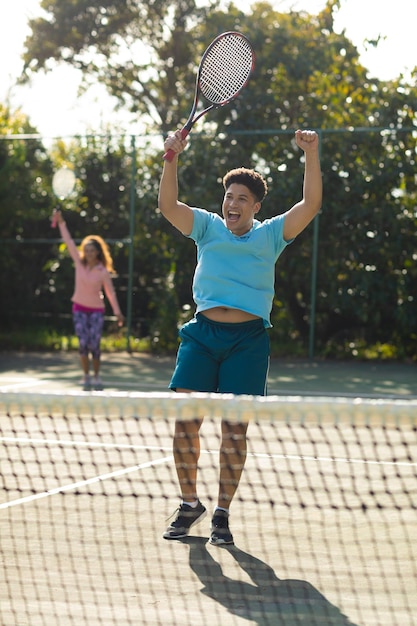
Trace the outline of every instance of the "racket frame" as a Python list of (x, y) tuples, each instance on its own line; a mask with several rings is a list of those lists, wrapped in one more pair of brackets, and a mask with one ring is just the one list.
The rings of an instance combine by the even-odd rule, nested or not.
[[(247, 37), (241, 33), (236, 31), (227, 31), (217, 36), (206, 49), (200, 61), (195, 84), (194, 97), (193, 105), (188, 118), (185, 124), (181, 130), (181, 135), (182, 139), (186, 138), (197, 121), (208, 112), (214, 109), (220, 108), (236, 99), (247, 84), (255, 66), (255, 56), (253, 48)], [(246, 41), (252, 53), (252, 64), (245, 82), (229, 97), (219, 102), (211, 102), (209, 98), (205, 96), (200, 86), (200, 82), (205, 60), (210, 53), (213, 47), (222, 39), (232, 35), (240, 37)], [(195, 116), (200, 99), (200, 92), (210, 104)], [(165, 161), (171, 161), (176, 153), (172, 150), (168, 150), (163, 157)]]
[[(76, 179), (74, 172), (72, 169), (66, 167), (62, 167), (54, 173), (52, 181), (52, 187), (55, 194), (61, 202), (72, 193), (75, 185)], [(51, 227), (56, 229), (57, 223), (57, 217), (58, 216), (54, 215), (51, 222)]]

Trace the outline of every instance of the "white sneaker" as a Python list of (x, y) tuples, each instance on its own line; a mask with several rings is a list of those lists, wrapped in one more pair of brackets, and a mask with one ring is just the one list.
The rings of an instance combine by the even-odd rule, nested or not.
[(80, 385), (82, 386), (85, 391), (90, 390), (91, 386), (91, 379), (89, 375), (85, 375), (80, 381)]
[(100, 376), (94, 376), (91, 383), (93, 388), (98, 391), (103, 390), (103, 384), (101, 379)]

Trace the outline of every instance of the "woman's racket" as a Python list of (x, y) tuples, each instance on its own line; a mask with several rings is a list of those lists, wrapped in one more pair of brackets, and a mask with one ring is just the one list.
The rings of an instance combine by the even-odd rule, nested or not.
[[(55, 172), (52, 181), (52, 187), (55, 194), (61, 201), (71, 194), (74, 188), (75, 183), (76, 179), (73, 170), (63, 167)], [(55, 228), (57, 224), (57, 220), (54, 216), (51, 223), (51, 227)]]
[[(189, 117), (181, 131), (182, 139), (188, 135), (192, 127), (204, 114), (213, 109), (221, 107), (235, 99), (246, 85), (254, 68), (255, 58), (254, 52), (251, 44), (247, 38), (239, 32), (229, 31), (218, 36), (208, 47), (204, 53), (200, 62), (196, 83), (194, 101)], [(196, 115), (196, 113), (201, 93), (210, 105)], [(168, 161), (172, 161), (175, 152), (168, 149), (163, 158)]]

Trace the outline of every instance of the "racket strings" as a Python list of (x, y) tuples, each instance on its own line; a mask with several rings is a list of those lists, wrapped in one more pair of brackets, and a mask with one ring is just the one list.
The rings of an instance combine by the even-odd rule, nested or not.
[(208, 52), (201, 65), (199, 82), (201, 91), (205, 98), (214, 104), (221, 104), (233, 99), (246, 84), (252, 71), (254, 59), (251, 45), (244, 37), (235, 35), (219, 39)]

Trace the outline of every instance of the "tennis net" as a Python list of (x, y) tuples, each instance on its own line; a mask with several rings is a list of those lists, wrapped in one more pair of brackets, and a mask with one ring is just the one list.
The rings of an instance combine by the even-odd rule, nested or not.
[[(415, 536), (417, 500), (417, 401), (332, 398), (272, 397), (155, 393), (24, 394), (0, 393), (1, 494), (0, 513), (0, 548), (3, 580), (0, 586), (0, 623), (4, 626), (193, 625), (326, 626), (412, 626), (417, 614), (417, 553)], [(221, 419), (249, 422), (246, 466), (230, 512), (230, 523), (236, 545), (221, 548), (209, 544), (210, 515), (182, 541), (166, 541), (161, 537), (180, 498), (172, 452), (174, 421), (203, 418), (199, 466), (199, 496), (210, 513), (216, 503)]]

